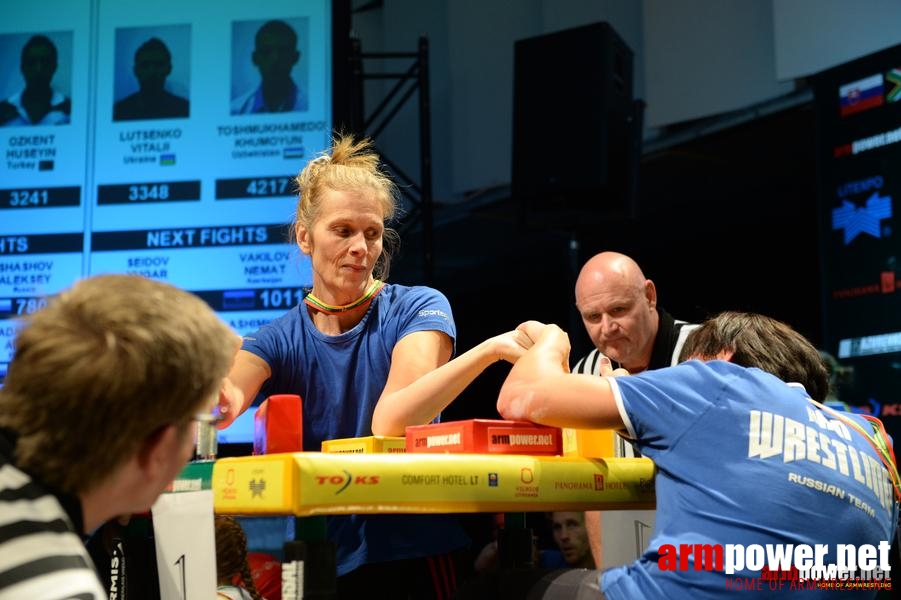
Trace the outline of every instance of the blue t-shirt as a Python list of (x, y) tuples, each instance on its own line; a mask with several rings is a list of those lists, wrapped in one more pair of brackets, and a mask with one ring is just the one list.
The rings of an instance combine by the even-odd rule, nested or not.
[[(298, 394), (302, 398), (304, 451), (320, 451), (323, 440), (372, 435), (371, 426), (373, 411), (386, 383), (391, 364), (391, 354), (398, 341), (408, 334), (419, 331), (441, 331), (455, 339), (455, 326), (448, 301), (439, 291), (419, 286), (411, 287), (387, 284), (374, 299), (361, 322), (349, 331), (334, 336), (323, 334), (314, 325), (305, 304), (301, 304), (245, 338), (242, 348), (262, 358), (270, 367), (272, 374), (260, 391), (265, 396), (282, 393)], [(329, 518), (329, 536), (337, 545), (338, 574), (343, 575), (364, 564), (443, 553), (467, 544), (468, 540), (453, 517), (438, 515), (353, 515)]]
[[(802, 385), (788, 384), (765, 372), (720, 361), (691, 361), (672, 367), (609, 380), (628, 434), (635, 439), (642, 455), (656, 462), (657, 519), (648, 548), (635, 564), (606, 571), (601, 578), (601, 589), (610, 600), (633, 598), (719, 598), (728, 593), (727, 577), (758, 579), (761, 572), (745, 570), (728, 575), (721, 571), (695, 569), (693, 556), (688, 557), (688, 570), (662, 570), (658, 565), (661, 545), (740, 544), (746, 548), (753, 544), (828, 544), (827, 564), (835, 563), (837, 544), (876, 545), (881, 541), (891, 542), (898, 516), (889, 474), (864, 436), (811, 403)], [(780, 592), (766, 588), (769, 597), (788, 597), (798, 594), (786, 584)], [(845, 413), (871, 433), (870, 424), (858, 416)], [(805, 591), (809, 594), (835, 596), (834, 590)]]

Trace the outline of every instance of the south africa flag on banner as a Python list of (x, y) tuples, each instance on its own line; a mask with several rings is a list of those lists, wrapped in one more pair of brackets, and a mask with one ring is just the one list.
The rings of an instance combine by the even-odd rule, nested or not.
[(886, 97), (886, 102), (889, 103), (901, 100), (901, 68), (893, 68), (885, 73)]

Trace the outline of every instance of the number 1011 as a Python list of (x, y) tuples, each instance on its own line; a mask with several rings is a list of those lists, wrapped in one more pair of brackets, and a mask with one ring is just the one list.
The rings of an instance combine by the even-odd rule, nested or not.
[(264, 309), (286, 308), (290, 308), (299, 303), (303, 298), (303, 290), (299, 288), (295, 289), (280, 289), (262, 290), (259, 295), (260, 301)]

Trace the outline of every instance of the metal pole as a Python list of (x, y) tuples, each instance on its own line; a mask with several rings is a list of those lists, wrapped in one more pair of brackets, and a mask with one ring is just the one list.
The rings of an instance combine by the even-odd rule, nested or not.
[(430, 124), (430, 108), (428, 56), (428, 39), (424, 36), (419, 38), (418, 50), (419, 54), (419, 106), (420, 128), (421, 182), (421, 204), (423, 227), (423, 272), (425, 285), (432, 285), (434, 273), (434, 245), (432, 181), (431, 133)]

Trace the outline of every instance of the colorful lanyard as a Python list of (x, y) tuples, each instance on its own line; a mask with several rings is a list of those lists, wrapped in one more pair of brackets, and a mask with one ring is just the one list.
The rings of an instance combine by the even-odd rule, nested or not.
[(321, 312), (329, 314), (338, 314), (350, 311), (360, 306), (374, 297), (381, 290), (384, 285), (382, 281), (375, 279), (360, 298), (348, 304), (339, 306), (327, 304), (310, 293), (305, 296), (304, 301), (307, 305)]
[(888, 441), (889, 437), (882, 422), (877, 418), (870, 415), (860, 414), (862, 418), (870, 422), (873, 430), (872, 435), (861, 425), (849, 417), (812, 399), (808, 398), (811, 403), (861, 434), (868, 442), (877, 454), (886, 468), (892, 481), (896, 501), (901, 503), (901, 476), (898, 471), (897, 464), (892, 446)]

